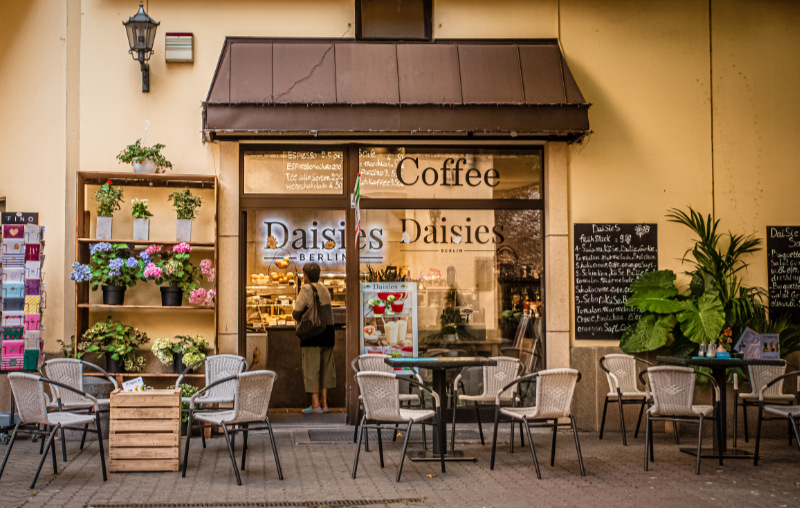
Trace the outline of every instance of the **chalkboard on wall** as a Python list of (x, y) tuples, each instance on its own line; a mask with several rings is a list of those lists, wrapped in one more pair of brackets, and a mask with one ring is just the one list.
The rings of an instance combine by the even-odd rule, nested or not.
[(575, 336), (577, 340), (596, 339), (620, 339), (625, 330), (638, 319), (638, 311), (625, 306), (628, 297), (630, 284), (645, 272), (658, 269), (657, 224), (591, 223), (593, 224), (574, 224)]
[(800, 321), (800, 226), (767, 226), (767, 235), (768, 287), (770, 316), (774, 318), (780, 315), (789, 313), (794, 321)]

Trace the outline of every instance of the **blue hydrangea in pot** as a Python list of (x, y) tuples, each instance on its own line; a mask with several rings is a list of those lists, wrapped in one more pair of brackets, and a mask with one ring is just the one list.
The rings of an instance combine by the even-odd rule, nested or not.
[(101, 242), (90, 246), (90, 261), (86, 265), (76, 261), (72, 265), (71, 279), (78, 283), (90, 283), (93, 291), (102, 288), (104, 305), (123, 305), (126, 289), (135, 285), (143, 269), (142, 261), (131, 256), (127, 244), (123, 243), (114, 244), (107, 242)]

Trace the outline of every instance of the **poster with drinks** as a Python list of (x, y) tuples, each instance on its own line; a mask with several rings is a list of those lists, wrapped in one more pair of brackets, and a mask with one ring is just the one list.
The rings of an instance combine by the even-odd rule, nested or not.
[(385, 354), (397, 357), (418, 357), (417, 290), (416, 282), (371, 282), (361, 283), (360, 304), (361, 327), (360, 342), (361, 351), (365, 354)]

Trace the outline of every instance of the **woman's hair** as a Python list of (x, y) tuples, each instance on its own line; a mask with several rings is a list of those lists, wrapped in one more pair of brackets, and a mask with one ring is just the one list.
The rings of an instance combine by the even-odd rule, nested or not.
[(316, 263), (308, 263), (303, 266), (303, 272), (307, 281), (313, 283), (317, 283), (319, 280), (321, 270), (320, 266)]

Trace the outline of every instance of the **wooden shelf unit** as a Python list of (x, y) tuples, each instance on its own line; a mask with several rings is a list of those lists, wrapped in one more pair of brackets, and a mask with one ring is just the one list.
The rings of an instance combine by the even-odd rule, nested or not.
[[(212, 206), (214, 211), (213, 218), (213, 242), (190, 242), (193, 248), (208, 250), (212, 254), (214, 266), (218, 267), (219, 255), (217, 247), (218, 237), (217, 221), (219, 212), (218, 184), (216, 175), (176, 174), (142, 174), (119, 172), (85, 172), (81, 171), (77, 173), (75, 259), (84, 265), (90, 261), (90, 246), (95, 243), (106, 241), (113, 243), (127, 243), (134, 247), (142, 247), (154, 244), (171, 246), (181, 242), (173, 240), (161, 240), (137, 241), (113, 238), (109, 240), (91, 238), (91, 228), (92, 214), (87, 207), (87, 187), (101, 185), (110, 179), (116, 187), (136, 187), (142, 194), (146, 194), (148, 188), (184, 188), (213, 190), (214, 198), (212, 203), (204, 202), (203, 207)], [(91, 313), (97, 314), (101, 311), (164, 312), (198, 312), (198, 319), (209, 319), (201, 316), (212, 316), (214, 336), (210, 343), (209, 351), (217, 351), (218, 319), (217, 307), (197, 307), (193, 306), (163, 307), (156, 302), (152, 305), (130, 305), (114, 306), (90, 303), (90, 285), (86, 283), (76, 285), (74, 314), (75, 318), (75, 336), (73, 345), (77, 351), (77, 341), (93, 323)], [(113, 375), (120, 379), (124, 377), (176, 377), (179, 375), (164, 373), (125, 373)], [(218, 292), (218, 283), (215, 278), (213, 289)], [(186, 377), (203, 377), (203, 374), (191, 374)], [(182, 334), (182, 330), (175, 330), (174, 335)], [(142, 326), (145, 332), (147, 326)]]

